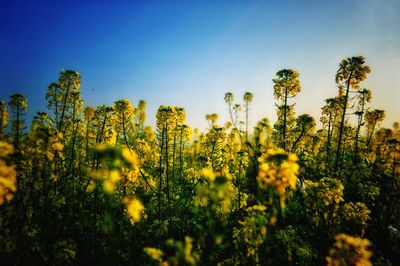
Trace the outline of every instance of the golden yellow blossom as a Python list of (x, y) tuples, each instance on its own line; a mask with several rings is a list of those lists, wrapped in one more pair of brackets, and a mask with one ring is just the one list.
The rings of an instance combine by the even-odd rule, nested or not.
[(259, 167), (259, 173), (257, 178), (259, 185), (262, 189), (266, 189), (269, 187), (273, 187), (278, 195), (283, 196), (285, 192), (288, 187), (295, 188), (297, 181), (297, 176), (299, 168), (297, 161), (297, 156), (293, 154), (288, 154), (279, 149), (275, 150), (270, 149), (267, 153), (265, 159), (261, 159), (262, 162)]
[(161, 265), (191, 265), (193, 266), (198, 264), (200, 258), (199, 254), (195, 251), (193, 249), (193, 240), (190, 236), (185, 236), (184, 242), (182, 241), (176, 241), (172, 239), (170, 239), (166, 241), (166, 245), (175, 250), (175, 254), (174, 255), (169, 257)]
[(118, 170), (111, 170), (109, 176), (109, 181), (115, 184), (116, 183), (120, 180), (121, 176), (120, 178), (120, 174)]
[(343, 201), (343, 193), (344, 187), (342, 183), (338, 180), (331, 178), (326, 177), (321, 179), (318, 183), (307, 180), (305, 182), (306, 188), (306, 194), (310, 194), (310, 191), (316, 191), (316, 195), (318, 199), (322, 201), (325, 206), (336, 205)]
[(63, 154), (62, 152), (64, 148), (64, 146), (61, 142), (63, 135), (60, 133), (56, 133), (49, 138), (49, 144), (47, 148), (46, 154), (47, 158), (51, 161), (55, 158), (55, 155), (60, 156), (58, 157), (63, 158)]
[(208, 168), (204, 168), (200, 171), (200, 175), (206, 179), (207, 180), (211, 182), (214, 182), (215, 179), (215, 175), (212, 169)]
[(184, 254), (185, 262), (189, 265), (196, 265), (197, 261), (198, 261), (198, 257), (196, 255), (192, 255), (193, 244), (193, 240), (191, 237), (187, 236), (185, 236), (185, 245)]
[(340, 234), (335, 237), (336, 241), (333, 248), (331, 249), (327, 258), (327, 265), (330, 266), (351, 265), (360, 266), (371, 266), (372, 264), (369, 258), (372, 256), (372, 252), (368, 250), (370, 244), (369, 240), (357, 237), (353, 237), (345, 234)]
[(248, 212), (255, 211), (263, 212), (268, 208), (264, 205), (254, 205), (252, 206), (247, 208), (247, 210)]
[(113, 192), (115, 187), (115, 183), (113, 183), (113, 182), (109, 180), (105, 180), (103, 184), (103, 185), (105, 192), (110, 193), (112, 193)]
[[(232, 211), (233, 200), (237, 198), (238, 189), (233, 185), (233, 183), (225, 179), (221, 175), (221, 182), (214, 182), (199, 184), (196, 188), (196, 194), (194, 198), (194, 204), (197, 208), (198, 206), (203, 207), (210, 206), (210, 208), (216, 211), (218, 215), (224, 216)], [(210, 173), (207, 169), (206, 173)], [(214, 174), (211, 175), (215, 178)]]
[(52, 144), (52, 149), (56, 151), (62, 151), (64, 147), (64, 145), (58, 142)]
[(132, 223), (136, 223), (140, 222), (141, 219), (145, 208), (144, 207), (140, 200), (136, 199), (137, 198), (131, 199), (125, 197), (123, 200), (124, 204), (125, 203), (128, 216), (129, 216)]
[(15, 192), (17, 188), (16, 185), (16, 171), (14, 165), (9, 165), (1, 158), (5, 158), (13, 153), (13, 146), (4, 141), (0, 141), (0, 205), (2, 205), (5, 201), (9, 201), (13, 199), (13, 192)]
[(13, 153), (14, 150), (12, 145), (6, 142), (2, 141), (0, 141), (0, 157), (4, 157), (8, 156)]
[(164, 254), (165, 253), (161, 250), (156, 248), (150, 247), (146, 247), (143, 249), (146, 254), (153, 260), (155, 260), (161, 262)]
[(124, 160), (127, 162), (131, 164), (135, 164), (137, 161), (137, 157), (135, 153), (131, 152), (128, 148), (124, 147), (121, 150), (121, 154)]
[(16, 187), (16, 174), (15, 167), (13, 166), (9, 166), (2, 160), (0, 160), (0, 205), (2, 205), (5, 201), (9, 201), (14, 198), (13, 197), (13, 192), (15, 192), (17, 188)]
[[(121, 179), (121, 176), (119, 170), (114, 169), (110, 170), (100, 169), (102, 170), (93, 171), (90, 173), (91, 177), (95, 180), (98, 180), (103, 182), (103, 188), (106, 193), (113, 193), (116, 186)], [(96, 185), (93, 181), (90, 181), (89, 186), (90, 186), (94, 189)], [(88, 188), (88, 192), (91, 192), (92, 190)]]

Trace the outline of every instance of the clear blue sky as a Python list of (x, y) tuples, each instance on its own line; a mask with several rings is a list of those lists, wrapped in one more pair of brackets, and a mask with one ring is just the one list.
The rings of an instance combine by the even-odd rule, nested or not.
[(240, 101), (244, 92), (249, 91), (254, 94), (251, 121), (255, 122), (265, 116), (275, 121), (275, 110), (271, 80), (279, 69), (290, 67), (300, 71), (302, 91), (297, 99), (296, 114), (311, 113), (318, 120), (324, 100), (337, 94), (334, 78), (340, 59), (355, 55), (364, 55), (373, 71), (364, 85), (373, 91), (372, 108), (386, 109), (387, 113), (385, 127), (400, 119), (400, 0), (288, 1), (168, 1), (41, 1), (0, 0), (0, 99), (8, 100), (9, 95), (17, 92), (24, 93), (29, 101), (30, 115), (39, 110), (45, 110), (46, 102), (44, 98), (48, 84), (56, 80), (61, 68), (78, 70), (82, 75), (82, 95), (87, 105), (111, 104), (117, 99), (128, 98), (135, 104), (142, 98), (148, 102), (148, 124), (154, 123), (156, 110), (160, 104), (186, 107), (188, 123), (194, 127), (206, 128), (205, 114), (216, 112), (220, 115), (220, 123), (228, 117), (224, 97), (225, 92), (232, 91)]

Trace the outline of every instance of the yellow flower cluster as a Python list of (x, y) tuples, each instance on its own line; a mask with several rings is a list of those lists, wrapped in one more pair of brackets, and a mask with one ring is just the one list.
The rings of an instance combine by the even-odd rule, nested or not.
[(350, 203), (345, 203), (342, 208), (343, 221), (344, 219), (345, 223), (347, 223), (357, 225), (361, 227), (361, 236), (363, 235), (365, 227), (366, 227), (368, 219), (370, 218), (369, 215), (371, 212), (368, 208), (365, 203), (359, 202), (348, 202)]
[[(231, 181), (229, 180), (230, 176), (225, 173), (222, 175), (214, 173), (211, 168), (203, 168), (200, 172), (201, 176), (208, 182), (199, 184), (196, 188), (196, 195), (194, 201), (195, 206), (199, 206), (204, 207), (211, 204), (211, 208), (215, 210), (219, 214), (224, 214), (229, 213), (232, 209), (232, 205), (234, 200), (237, 196), (238, 192), (237, 188), (233, 185)], [(245, 205), (245, 201), (241, 201), (241, 205)], [(216, 182), (216, 178), (218, 178), (218, 182)], [(247, 196), (243, 196), (244, 200)]]
[(126, 196), (123, 200), (124, 204), (125, 204), (127, 213), (130, 218), (132, 224), (140, 222), (140, 219), (141, 221), (145, 209), (141, 201), (135, 198), (133, 199), (131, 199), (127, 197)]
[(265, 189), (272, 187), (279, 196), (284, 196), (286, 189), (290, 187), (295, 188), (297, 182), (297, 178), (299, 167), (297, 163), (297, 156), (294, 154), (288, 154), (281, 149), (274, 150), (272, 149), (267, 152), (267, 154), (259, 159), (260, 163), (258, 176), (257, 178), (260, 188)]
[(137, 153), (138, 161), (140, 165), (144, 164), (147, 161), (152, 161), (156, 160), (157, 156), (156, 152), (155, 154), (153, 147), (154, 148), (153, 143), (146, 139), (137, 139), (135, 142), (135, 150)]
[(12, 145), (4, 141), (0, 141), (0, 157), (3, 158), (8, 156), (13, 153), (14, 150)]
[[(103, 186), (104, 190), (108, 193), (114, 192), (116, 186), (121, 180), (121, 171), (124, 176), (126, 181), (135, 182), (140, 172), (137, 154), (125, 147), (119, 148), (108, 147), (103, 145), (98, 145), (96, 148), (96, 152), (102, 156), (109, 156), (111, 160), (106, 162), (108, 165), (102, 169), (91, 173), (91, 176), (95, 179), (103, 181)], [(90, 181), (88, 188), (88, 192), (93, 191), (95, 184)]]
[(167, 263), (163, 264), (166, 265), (190, 265), (194, 266), (195, 265), (199, 262), (200, 258), (199, 254), (197, 252), (193, 251), (193, 240), (190, 236), (185, 236), (184, 242), (180, 241), (175, 241), (172, 239), (167, 240), (166, 244), (171, 247), (175, 249), (175, 255), (167, 259)]
[(94, 180), (98, 180), (103, 182), (103, 188), (106, 193), (113, 193), (117, 184), (121, 180), (121, 176), (119, 170), (115, 169), (110, 170), (102, 169), (103, 170), (93, 171), (90, 173), (92, 178), (95, 179), (89, 181), (86, 191), (90, 193), (91, 192), (95, 190), (96, 184)]
[(327, 265), (330, 266), (352, 265), (359, 266), (372, 266), (370, 259), (372, 252), (368, 250), (370, 244), (369, 240), (357, 237), (353, 237), (345, 234), (340, 234), (335, 237), (336, 241), (333, 248), (332, 247), (327, 258)]
[(308, 212), (312, 215), (314, 223), (319, 225), (321, 221), (329, 222), (330, 223), (334, 223), (338, 221), (336, 218), (338, 216), (338, 212), (340, 204), (343, 200), (343, 192), (344, 186), (339, 180), (332, 178), (325, 177), (317, 182), (313, 182), (309, 180), (305, 180), (305, 187), (302, 191), (307, 212)]
[(210, 182), (214, 182), (215, 181), (215, 177), (216, 177), (212, 169), (208, 167), (207, 168), (203, 168), (200, 172), (200, 174), (202, 177)]
[(169, 238), (166, 242), (166, 246), (174, 250), (174, 254), (164, 259), (165, 253), (161, 250), (157, 248), (150, 247), (146, 247), (143, 249), (147, 256), (149, 256), (151, 260), (158, 262), (158, 265), (166, 266), (171, 265), (189, 265), (193, 266), (198, 264), (200, 257), (198, 253), (193, 250), (193, 240), (190, 236), (186, 236), (184, 241), (177, 241)]
[(251, 206), (247, 208), (247, 212), (251, 212), (256, 211), (261, 212), (261, 213), (265, 211), (268, 208), (264, 205), (254, 205), (252, 206)]
[(156, 135), (153, 130), (151, 126), (147, 126), (143, 128), (146, 139), (145, 137), (145, 139), (149, 141), (147, 142), (152, 142), (156, 140)]
[(251, 257), (258, 256), (258, 249), (266, 239), (267, 232), (267, 228), (269, 221), (267, 215), (265, 214), (266, 206), (262, 205), (254, 205), (246, 209), (248, 215), (244, 220), (239, 222), (240, 226), (233, 229), (233, 233), (234, 243), (237, 249), (244, 244), (247, 248), (247, 257)]
[(157, 119), (156, 123), (157, 129), (161, 131), (166, 130), (171, 130), (175, 128), (177, 124), (178, 116), (177, 108), (173, 106), (167, 106), (161, 105), (158, 110), (156, 115)]
[(161, 250), (156, 248), (150, 247), (146, 247), (143, 249), (146, 254), (153, 260), (160, 262), (162, 261), (162, 257), (164, 256), (164, 252)]
[(211, 208), (215, 210), (219, 214), (229, 213), (232, 209), (232, 200), (237, 196), (237, 191), (231, 182), (223, 184), (217, 185), (213, 185), (209, 187), (205, 185), (199, 185), (196, 190), (196, 195), (194, 201), (195, 206), (205, 207), (211, 204)]
[(62, 153), (64, 146), (61, 142), (61, 141), (63, 137), (62, 133), (56, 133), (49, 138), (49, 143), (46, 154), (47, 158), (51, 161), (54, 160), (55, 155), (57, 155), (61, 158), (63, 158), (63, 153)]
[(185, 236), (185, 241), (184, 254), (184, 258), (185, 262), (189, 265), (196, 265), (199, 260), (199, 256), (197, 253), (193, 252), (193, 240), (191, 237), (187, 236)]
[(124, 146), (121, 150), (121, 153), (122, 157), (126, 163), (128, 163), (131, 167), (133, 169), (137, 171), (138, 171), (138, 159), (136, 153), (132, 151), (125, 147)]
[(317, 196), (322, 199), (325, 205), (338, 204), (342, 201), (343, 201), (343, 193), (344, 187), (343, 185), (340, 181), (333, 179), (324, 178), (320, 180), (319, 185), (319, 190)]
[(128, 169), (124, 168), (122, 170), (128, 181), (132, 182), (136, 181), (140, 173), (139, 166), (139, 162), (137, 154), (133, 151), (132, 151), (125, 147), (124, 146), (121, 150), (121, 155), (123, 160), (127, 163), (129, 167)]
[(306, 194), (310, 194), (310, 190), (316, 193), (316, 197), (323, 202), (324, 206), (336, 205), (343, 201), (343, 193), (344, 187), (342, 183), (338, 180), (331, 178), (323, 178), (318, 182), (314, 182), (307, 180), (305, 181), (306, 189)]
[(103, 185), (104, 189), (107, 193), (111, 193), (114, 191), (116, 184), (120, 181), (121, 177), (119, 171), (114, 169), (114, 170), (109, 171), (109, 173), (108, 178), (104, 180)]
[(347, 221), (351, 221), (360, 225), (366, 225), (368, 218), (369, 220), (369, 215), (371, 212), (368, 208), (365, 203), (359, 202), (350, 202), (343, 205), (343, 210), (344, 216)]
[(0, 141), (0, 205), (4, 204), (4, 202), (9, 201), (13, 199), (13, 193), (17, 190), (16, 183), (16, 171), (14, 165), (8, 165), (3, 159), (13, 153), (13, 149), (12, 145), (11, 145), (6, 142)]

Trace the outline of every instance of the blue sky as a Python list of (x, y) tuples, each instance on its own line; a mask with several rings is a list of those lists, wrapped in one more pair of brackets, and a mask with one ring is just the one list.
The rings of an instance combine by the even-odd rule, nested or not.
[(204, 116), (209, 113), (219, 113), (221, 125), (229, 116), (224, 101), (224, 92), (232, 91), (240, 104), (244, 91), (251, 91), (254, 95), (251, 118), (253, 123), (267, 115), (273, 122), (276, 116), (273, 96), (272, 79), (278, 70), (289, 67), (300, 71), (302, 91), (296, 100), (296, 114), (310, 113), (318, 120), (324, 100), (337, 94), (334, 78), (340, 59), (355, 55), (364, 55), (373, 70), (364, 85), (373, 91), (372, 108), (386, 109), (388, 116), (383, 126), (391, 126), (393, 122), (400, 121), (400, 81), (398, 73), (400, 69), (400, 1), (394, 0), (300, 1), (77, 1), (35, 1), (1, 0), (0, 6), (0, 99), (8, 100), (10, 94), (18, 92), (25, 94), (29, 102), (30, 116), (36, 111), (45, 110), (46, 102), (44, 98), (48, 84), (56, 80), (61, 68), (78, 70), (82, 75), (82, 95), (87, 105), (112, 104), (116, 99), (129, 98), (135, 105), (141, 98), (148, 102), (148, 124), (154, 124), (156, 111), (159, 105), (178, 105), (186, 108), (188, 125), (204, 129), (207, 125)]

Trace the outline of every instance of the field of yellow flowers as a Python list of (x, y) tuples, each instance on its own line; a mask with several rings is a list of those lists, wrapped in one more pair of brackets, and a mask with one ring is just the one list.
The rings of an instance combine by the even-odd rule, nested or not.
[(0, 265), (299, 265), (400, 265), (400, 126), (396, 123), (390, 128), (379, 128), (386, 112), (369, 108), (372, 92), (361, 85), (371, 71), (362, 56), (342, 59), (336, 74), (338, 94), (327, 100), (322, 108), (321, 127), (317, 129), (315, 119), (307, 114), (295, 115), (295, 95), (301, 93), (299, 73), (290, 69), (279, 70), (273, 80), (278, 119), (272, 126), (266, 117), (250, 128), (248, 118), (253, 96), (249, 91), (238, 101), (232, 93), (225, 93), (225, 99), (231, 119), (220, 126), (217, 114), (207, 114), (208, 131), (200, 132), (185, 123), (185, 109), (174, 106), (159, 106), (155, 127), (146, 126), (146, 101), (139, 101), (136, 106), (127, 99), (121, 99), (108, 106), (85, 106), (80, 94), (80, 73), (72, 70), (62, 70), (57, 81), (50, 84), (45, 98), (48, 102), (46, 112), (37, 112), (32, 121), (25, 121), (28, 105), (27, 99), (21, 94), (11, 95), (8, 101), (0, 101)]

